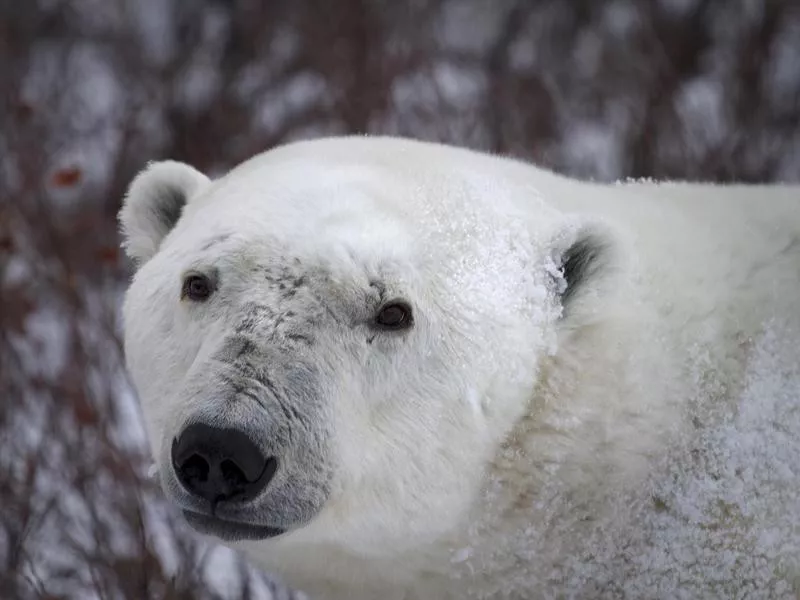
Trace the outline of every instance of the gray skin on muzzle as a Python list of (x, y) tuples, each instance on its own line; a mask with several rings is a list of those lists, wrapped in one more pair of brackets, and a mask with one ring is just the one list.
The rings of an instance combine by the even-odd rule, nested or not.
[[(315, 330), (332, 313), (314, 292), (296, 260), (292, 267), (259, 268), (258, 298), (268, 298), (270, 303), (251, 299), (234, 303), (231, 296), (218, 299), (222, 306), (238, 305), (226, 320), (232, 324), (231, 330), (211, 357), (194, 366), (187, 378), (187, 405), (199, 407), (190, 414), (174, 439), (165, 440), (161, 458), (161, 480), (166, 492), (183, 510), (188, 522), (198, 531), (229, 541), (241, 539), (264, 539), (301, 526), (311, 520), (321, 509), (330, 494), (334, 468), (331, 447), (333, 420), (321, 390), (319, 368), (311, 362), (311, 350), (315, 345)], [(178, 474), (170, 450), (186, 429), (197, 423), (244, 434), (251, 441), (265, 459), (277, 461), (277, 468), (265, 487), (254, 498), (211, 501), (192, 492)]]

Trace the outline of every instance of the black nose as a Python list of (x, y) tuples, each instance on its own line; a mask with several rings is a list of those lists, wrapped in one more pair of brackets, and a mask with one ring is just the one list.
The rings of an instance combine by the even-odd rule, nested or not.
[(173, 442), (171, 452), (174, 469), (181, 483), (190, 492), (213, 503), (230, 500), (244, 502), (253, 498), (264, 489), (274, 475), (277, 468), (277, 459), (273, 457), (265, 458), (253, 441), (244, 433), (234, 429), (221, 429), (201, 423), (190, 424)]

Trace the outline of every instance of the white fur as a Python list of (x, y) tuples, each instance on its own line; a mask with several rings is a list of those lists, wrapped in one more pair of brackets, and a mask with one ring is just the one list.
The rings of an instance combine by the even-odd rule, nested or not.
[[(767, 500), (753, 513), (742, 507), (760, 488), (734, 471), (721, 475), (741, 484), (744, 503), (721, 510), (711, 482), (708, 501), (686, 509), (690, 483), (708, 480), (709, 463), (720, 445), (702, 445), (741, 411), (763, 336), (780, 338), (769, 346), (789, 387), (800, 360), (800, 193), (798, 187), (636, 183), (605, 185), (578, 182), (523, 163), (439, 145), (386, 138), (339, 138), (291, 144), (256, 157), (206, 187), (186, 166), (153, 167), (135, 180), (122, 215), (129, 253), (144, 263), (134, 279), (125, 305), (127, 361), (143, 402), (155, 456), (163, 460), (162, 446), (196, 401), (214, 411), (213, 398), (183, 394), (210, 348), (225, 333), (227, 313), (192, 313), (179, 304), (175, 290), (181, 271), (211, 259), (240, 294), (257, 293), (246, 272), (253, 263), (279, 261), (285, 251), (333, 274), (327, 292), (339, 303), (355, 302), (358, 285), (381, 273), (413, 297), (419, 315), (408, 343), (380, 339), (375, 354), (355, 356), (356, 336), (325, 334), (314, 359), (328, 367), (330, 417), (336, 424), (337, 485), (321, 513), (307, 526), (272, 540), (235, 544), (255, 561), (320, 599), (609, 598), (745, 597), (789, 597), (800, 548), (800, 527), (773, 527), (799, 506), (785, 503), (799, 493), (797, 466), (781, 480), (782, 502)], [(559, 255), (588, 230), (608, 244), (603, 263), (563, 316), (558, 299)], [(170, 236), (148, 220), (146, 208), (163, 185), (181, 187), (194, 197)], [(756, 540), (778, 535), (773, 551), (759, 556)], [(224, 233), (233, 236), (204, 254), (203, 242)], [(797, 429), (784, 442), (797, 444)]]

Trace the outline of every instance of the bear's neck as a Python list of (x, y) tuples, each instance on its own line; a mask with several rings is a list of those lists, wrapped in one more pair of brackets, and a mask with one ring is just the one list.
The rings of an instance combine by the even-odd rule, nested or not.
[[(530, 590), (531, 581), (542, 580), (565, 568), (564, 556), (579, 562), (594, 535), (619, 519), (619, 508), (631, 500), (638, 503), (651, 502), (646, 482), (682, 433), (696, 428), (687, 424), (701, 402), (709, 406), (727, 406), (740, 388), (747, 351), (714, 334), (688, 350), (688, 340), (664, 332), (662, 315), (655, 313), (632, 320), (617, 319), (574, 332), (559, 345), (559, 353), (542, 366), (540, 384), (525, 413), (506, 438), (489, 469), (489, 482), (475, 509), (474, 519), (452, 555), (462, 559), (465, 578), (469, 572), (496, 573), (480, 581), (505, 582), (506, 592)], [(491, 595), (492, 590), (475, 590), (476, 596)]]

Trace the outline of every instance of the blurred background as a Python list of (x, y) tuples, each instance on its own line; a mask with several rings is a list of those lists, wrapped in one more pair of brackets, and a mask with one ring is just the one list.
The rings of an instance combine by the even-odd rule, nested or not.
[(576, 177), (606, 181), (628, 177), (754, 182), (800, 181), (800, 2), (784, 0), (0, 0), (0, 598), (279, 598), (288, 594), (227, 552), (199, 543), (175, 517), (148, 476), (150, 465), (135, 396), (123, 369), (118, 305), (132, 269), (119, 250), (116, 215), (128, 181), (150, 160), (169, 158), (185, 161), (213, 176), (260, 151), (291, 140), (331, 134), (388, 133), (442, 141), (519, 157)]

